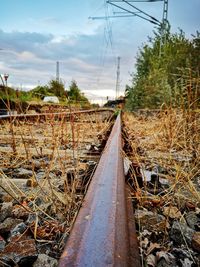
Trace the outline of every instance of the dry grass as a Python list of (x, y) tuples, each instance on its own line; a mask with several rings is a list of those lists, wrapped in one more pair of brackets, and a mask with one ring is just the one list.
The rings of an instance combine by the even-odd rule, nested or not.
[(144, 169), (151, 170), (155, 169), (155, 168), (163, 170), (166, 174), (161, 173), (160, 176), (169, 180), (174, 191), (180, 192), (184, 190), (190, 193), (190, 197), (199, 201), (200, 199), (195, 185), (200, 174), (199, 167), (200, 145), (200, 118), (199, 113), (187, 114), (180, 110), (171, 109), (164, 112), (158, 112), (149, 116), (142, 115), (138, 116), (134, 116), (131, 114), (126, 113), (124, 116), (124, 121), (129, 137), (129, 141), (133, 150), (132, 160)]
[[(157, 112), (147, 116), (147, 113), (136, 115), (125, 113), (123, 119), (125, 127), (127, 140), (130, 145), (128, 155), (132, 163), (130, 171), (129, 182), (133, 186), (132, 195), (137, 218), (138, 236), (140, 244), (141, 260), (142, 266), (156, 266), (156, 260), (157, 254), (150, 252), (152, 248), (157, 247), (158, 253), (162, 253), (168, 256), (167, 253), (173, 250), (173, 244), (170, 240), (170, 228), (173, 222), (171, 218), (171, 212), (175, 212), (175, 218), (181, 222), (185, 220), (185, 216), (189, 210), (194, 210), (200, 204), (200, 171), (199, 167), (200, 147), (200, 114), (197, 112), (186, 113), (181, 110), (170, 109), (169, 110)], [(145, 221), (145, 216), (142, 220), (136, 213), (152, 211), (156, 219), (162, 215), (165, 209), (169, 211), (165, 215), (163, 225), (152, 222)], [(147, 179), (146, 171), (153, 172), (159, 176), (159, 180), (169, 185), (164, 187), (155, 182), (150, 189)], [(196, 261), (192, 255), (190, 249), (185, 240), (185, 245), (192, 261)], [(142, 186), (140, 183), (140, 176), (143, 180)], [(148, 220), (154, 220), (152, 214)], [(156, 236), (153, 241), (152, 236)], [(152, 257), (155, 262), (152, 263)]]
[[(72, 114), (70, 121), (63, 120), (59, 121), (49, 117), (42, 122), (16, 121), (12, 124), (12, 132), (10, 121), (0, 125), (0, 182), (1, 192), (6, 192), (5, 198), (10, 198), (15, 200), (24, 210), (34, 214), (36, 218), (32, 226), (35, 239), (49, 239), (53, 238), (40, 228), (48, 224), (54, 225), (58, 232), (65, 233), (69, 232), (81, 205), (84, 195), (95, 165), (91, 168), (87, 161), (97, 162), (101, 154), (93, 155), (89, 148), (92, 144), (97, 147), (100, 145), (105, 133), (111, 125), (111, 120), (100, 113), (89, 115), (85, 114), (78, 118)], [(32, 171), (32, 176), (25, 179), (15, 179), (18, 168), (21, 168)], [(38, 175), (39, 172), (43, 174), (39, 179)], [(42, 200), (42, 204), (38, 203)]]

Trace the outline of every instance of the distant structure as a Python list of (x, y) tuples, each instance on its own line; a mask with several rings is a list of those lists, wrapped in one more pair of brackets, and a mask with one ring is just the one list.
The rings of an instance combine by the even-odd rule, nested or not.
[(123, 109), (125, 104), (125, 97), (119, 96), (121, 97), (117, 97), (119, 98), (115, 100), (108, 100), (104, 105), (104, 107), (114, 108), (118, 108)]
[(45, 96), (43, 100), (43, 102), (54, 103), (58, 104), (59, 102), (59, 100), (57, 96)]
[(57, 61), (56, 64), (56, 81), (59, 82), (60, 80), (59, 67), (59, 61)]

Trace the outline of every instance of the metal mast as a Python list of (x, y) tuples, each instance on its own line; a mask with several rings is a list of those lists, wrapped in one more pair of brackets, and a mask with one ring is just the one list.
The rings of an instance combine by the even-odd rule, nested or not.
[(168, 0), (164, 0), (163, 10), (163, 14), (161, 26), (161, 33), (160, 48), (159, 56), (161, 56), (163, 52), (162, 50), (162, 46), (165, 45), (166, 41), (167, 28), (168, 22)]
[(168, 0), (164, 0), (163, 14), (162, 23), (162, 27), (164, 38), (164, 43), (166, 40), (166, 33), (168, 21)]
[(164, 0), (163, 16), (163, 23), (167, 23), (168, 17), (168, 0)]
[(120, 59), (122, 58), (118, 57), (117, 58), (117, 71), (116, 86), (116, 100), (119, 96), (120, 86)]
[(59, 67), (59, 61), (57, 61), (56, 64), (56, 81), (59, 82), (60, 80)]

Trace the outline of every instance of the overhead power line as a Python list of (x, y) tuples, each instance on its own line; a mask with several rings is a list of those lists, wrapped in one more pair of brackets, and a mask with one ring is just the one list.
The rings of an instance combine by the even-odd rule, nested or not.
[[(130, 0), (127, 2), (138, 2), (136, 3), (145, 2), (160, 2), (165, 0)], [(114, 0), (116, 1), (112, 1), (115, 2), (123, 2), (123, 0)]]
[[(158, 26), (159, 27), (161, 32), (160, 53), (161, 55), (161, 48), (163, 44), (165, 44), (166, 40), (166, 36), (168, 25), (168, 0), (106, 0), (106, 3), (116, 8), (121, 11), (113, 11), (113, 15), (109, 16), (107, 15), (104, 17), (89, 17), (92, 19), (104, 19), (108, 20), (110, 18), (117, 18), (138, 17), (153, 24)], [(139, 8), (134, 5), (133, 3), (140, 3), (143, 2), (149, 3), (156, 2), (164, 2), (163, 7), (163, 12), (162, 21), (159, 21), (158, 19)]]
[[(135, 7), (135, 9), (139, 10), (141, 14), (142, 13), (144, 14), (148, 17), (145, 17), (135, 12), (123, 7), (116, 4), (110, 1), (107, 1), (107, 3), (112, 5), (124, 11), (126, 11), (126, 12), (138, 17), (139, 17), (153, 24), (160, 26), (161, 24), (161, 22), (160, 22), (156, 19), (153, 17), (149, 15), (145, 12), (141, 11)], [(125, 3), (131, 4), (127, 2), (129, 1), (122, 1)], [(149, 19), (150, 18), (152, 19)]]
[[(157, 19), (145, 12), (135, 6), (128, 1), (124, 0), (121, 1), (127, 4), (135, 9), (145, 15), (151, 19), (156, 21), (159, 22)], [(109, 1), (112, 2), (116, 2), (114, 1)]]

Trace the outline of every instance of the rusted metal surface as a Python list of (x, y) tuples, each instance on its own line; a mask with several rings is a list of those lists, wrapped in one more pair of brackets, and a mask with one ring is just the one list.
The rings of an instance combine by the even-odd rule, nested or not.
[(80, 210), (65, 248), (59, 263), (59, 267), (78, 266), (100, 267), (109, 266), (133, 266), (138, 267), (140, 266), (137, 242), (136, 235), (134, 230), (133, 219), (133, 213), (131, 213), (131, 204), (127, 197), (128, 191), (125, 190), (123, 163), (121, 152), (121, 119), (119, 115), (115, 123), (97, 168), (90, 185), (81, 209)]
[(13, 121), (17, 119), (18, 120), (25, 120), (23, 119), (31, 120), (35, 120), (54, 119), (60, 120), (66, 117), (70, 118), (71, 114), (77, 115), (77, 116), (85, 113), (86, 114), (106, 112), (107, 112), (111, 114), (115, 111), (112, 109), (105, 109), (101, 108), (103, 109), (95, 109), (87, 110), (75, 111), (67, 112), (53, 113), (27, 114), (8, 115), (4, 115), (0, 116), (0, 122), (5, 120), (9, 120)]

